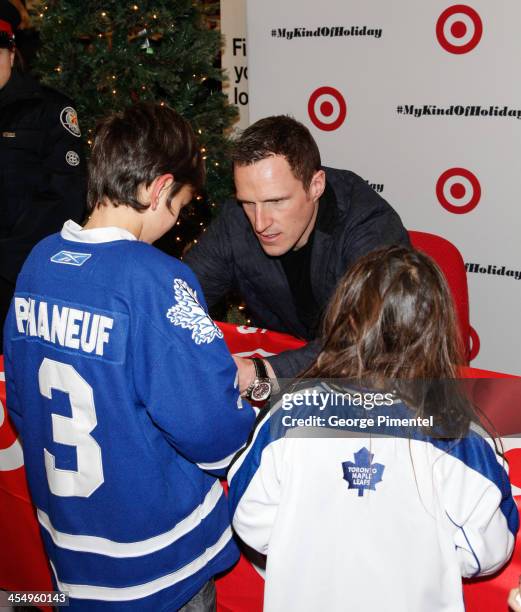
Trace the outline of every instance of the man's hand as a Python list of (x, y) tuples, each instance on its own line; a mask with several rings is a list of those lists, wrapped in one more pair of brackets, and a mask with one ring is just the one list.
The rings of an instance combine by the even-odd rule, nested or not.
[(10, 0), (11, 4), (13, 4), (20, 14), (21, 22), (18, 29), (22, 30), (25, 29), (30, 28), (31, 24), (31, 20), (26, 8), (21, 0)]
[(255, 377), (255, 367), (251, 359), (241, 357), (233, 355), (232, 356), (235, 362), (238, 370), (238, 374), (239, 388), (241, 396), (243, 396), (249, 386), (253, 381)]
[[(232, 355), (238, 369), (239, 389), (242, 397), (255, 378), (256, 374), (255, 367), (251, 359), (238, 356)], [(265, 360), (263, 360), (266, 367), (268, 376), (271, 380), (275, 391), (278, 391), (278, 387), (275, 374), (273, 369), (269, 362)]]

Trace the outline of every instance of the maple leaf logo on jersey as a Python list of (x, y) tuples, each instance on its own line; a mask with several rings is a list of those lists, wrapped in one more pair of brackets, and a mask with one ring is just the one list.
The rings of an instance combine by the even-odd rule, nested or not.
[(192, 331), (192, 339), (198, 344), (210, 343), (216, 338), (223, 338), (223, 334), (204, 310), (198, 301), (196, 292), (182, 279), (175, 279), (173, 285), (176, 300), (177, 304), (169, 309), (166, 314), (167, 317), (173, 324)]
[(374, 456), (367, 448), (363, 447), (358, 452), (354, 453), (355, 462), (346, 462), (342, 463), (344, 478), (348, 483), (348, 489), (358, 489), (358, 497), (363, 496), (364, 490), (376, 490), (375, 485), (382, 481), (382, 477), (385, 467), (384, 465), (377, 463), (372, 463)]

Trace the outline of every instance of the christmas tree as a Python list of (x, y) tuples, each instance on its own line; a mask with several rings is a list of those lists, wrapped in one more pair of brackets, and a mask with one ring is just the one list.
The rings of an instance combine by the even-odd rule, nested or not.
[(205, 227), (211, 217), (212, 207), (232, 192), (229, 152), (230, 142), (225, 133), (238, 115), (221, 90), (223, 73), (219, 66), (221, 39), (219, 31), (212, 28), (212, 17), (218, 9), (218, 3), (187, 0), (138, 0), (131, 2), (108, 0), (46, 0), (38, 4), (35, 20), (40, 33), (41, 45), (35, 68), (43, 82), (71, 96), (77, 108), (83, 135), (88, 146), (92, 143), (95, 125), (98, 119), (135, 101), (150, 100), (170, 105), (190, 121), (199, 138), (207, 169), (207, 190), (182, 215), (174, 228), (157, 246), (178, 257)]

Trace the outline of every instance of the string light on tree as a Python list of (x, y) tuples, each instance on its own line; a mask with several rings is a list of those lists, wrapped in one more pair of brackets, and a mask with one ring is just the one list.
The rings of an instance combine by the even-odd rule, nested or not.
[[(92, 3), (94, 11), (85, 10), (87, 3), (68, 0), (42, 0), (38, 5), (38, 23), (42, 44), (41, 52), (35, 70), (45, 83), (69, 95), (74, 101), (87, 145), (93, 145), (95, 125), (100, 118), (130, 102), (141, 100), (156, 100), (162, 105), (169, 105), (181, 112), (194, 127), (198, 138), (201, 157), (205, 158), (208, 169), (206, 191), (195, 196), (192, 210), (185, 212), (160, 248), (178, 256), (205, 230), (216, 208), (214, 202), (230, 197), (233, 187), (229, 157), (230, 142), (224, 134), (232, 124), (236, 114), (221, 91), (222, 70), (217, 66), (222, 42), (219, 31), (210, 28), (206, 16), (210, 5), (205, 2), (174, 2), (167, 0), (137, 0), (126, 3), (108, 2)], [(180, 57), (185, 77), (179, 79)], [(55, 64), (58, 56), (61, 64)]]

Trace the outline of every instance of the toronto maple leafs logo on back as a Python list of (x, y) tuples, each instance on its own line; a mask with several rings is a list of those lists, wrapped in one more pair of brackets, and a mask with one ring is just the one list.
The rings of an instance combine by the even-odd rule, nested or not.
[(372, 463), (374, 456), (367, 448), (363, 447), (358, 452), (354, 453), (355, 462), (346, 462), (342, 463), (344, 478), (348, 483), (348, 489), (358, 489), (358, 497), (363, 496), (364, 490), (376, 490), (375, 485), (382, 481), (382, 477), (385, 467), (384, 465), (377, 463)]
[(223, 334), (204, 310), (197, 298), (197, 293), (183, 280), (178, 278), (174, 280), (173, 287), (177, 304), (168, 309), (166, 316), (173, 324), (192, 331), (191, 337), (196, 344), (210, 343), (216, 338), (223, 338)]

